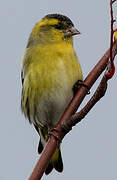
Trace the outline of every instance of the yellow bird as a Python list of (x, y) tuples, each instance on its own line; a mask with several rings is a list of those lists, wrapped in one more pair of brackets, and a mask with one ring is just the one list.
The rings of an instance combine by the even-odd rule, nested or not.
[[(21, 76), (22, 76), (22, 87), (21, 108), (26, 118), (28, 118), (29, 122), (33, 124), (38, 132), (40, 136), (40, 140), (38, 150), (39, 153), (41, 153), (48, 140), (49, 136), (49, 131), (56, 126), (57, 123), (64, 112), (68, 104), (72, 98), (74, 94), (73, 89), (74, 84), (79, 80), (82, 80), (82, 72), (81, 67), (73, 47), (73, 36), (79, 34), (79, 30), (75, 29), (74, 25), (71, 20), (67, 17), (63, 15), (57, 14), (50, 14), (45, 16), (42, 20), (35, 25), (30, 35), (25, 52), (23, 60)], [(63, 164), (61, 154), (60, 145), (56, 150), (45, 172), (48, 175), (54, 167), (58, 172), (63, 172)]]

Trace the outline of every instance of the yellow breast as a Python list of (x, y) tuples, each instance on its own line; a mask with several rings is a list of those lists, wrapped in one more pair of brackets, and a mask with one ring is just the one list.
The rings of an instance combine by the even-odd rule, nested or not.
[(65, 83), (69, 86), (72, 87), (75, 82), (79, 79), (82, 79), (82, 73), (80, 65), (73, 49), (71, 44), (67, 45), (67, 47), (65, 43), (61, 44), (59, 44), (51, 46), (38, 46), (31, 48), (29, 52), (28, 51), (28, 56), (31, 58), (29, 66), (27, 75), (29, 80), (30, 80), (30, 85), (32, 84), (33, 87), (39, 87), (39, 95), (45, 94), (47, 91), (51, 91), (53, 88), (57, 88), (63, 84), (64, 83)]
[[(24, 72), (25, 76), (23, 86), (23, 92), (24, 96), (23, 101), (23, 106), (22, 104), (23, 109), (26, 109), (27, 98), (29, 102), (29, 105), (30, 113), (34, 115), (35, 113), (35, 105), (37, 108), (37, 105), (40, 112), (42, 110), (41, 109), (45, 108), (45, 104), (49, 104), (49, 101), (54, 103), (55, 104), (61, 106), (59, 107), (56, 113), (56, 117), (58, 112), (60, 115), (59, 111), (63, 111), (66, 106), (69, 102), (71, 98), (73, 86), (78, 79), (82, 79), (82, 73), (80, 65), (73, 48), (71, 44), (62, 43), (60, 44), (54, 44), (50, 46), (43, 45), (37, 46), (35, 46), (27, 50), (25, 54), (23, 64)], [(42, 104), (44, 104), (43, 106), (42, 108)]]

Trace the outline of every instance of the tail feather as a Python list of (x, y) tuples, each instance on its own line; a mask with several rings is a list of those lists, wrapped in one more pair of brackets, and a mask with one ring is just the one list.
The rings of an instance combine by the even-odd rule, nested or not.
[(50, 172), (51, 174), (51, 172), (53, 169), (53, 164), (50, 162), (47, 167), (45, 173), (47, 176)]
[[(40, 137), (38, 148), (38, 152), (40, 155), (43, 150), (43, 145), (41, 141), (41, 139)], [(35, 128), (39, 135), (40, 135), (39, 129), (37, 125), (34, 125)]]
[(55, 171), (62, 172), (63, 170), (63, 163), (61, 153), (60, 148), (56, 150), (49, 164), (46, 169), (45, 174), (48, 175), (53, 169), (54, 168), (57, 170)]
[(60, 149), (59, 148), (58, 157), (57, 161), (54, 161), (53, 164), (54, 168), (59, 172), (62, 172), (63, 170), (63, 163)]
[[(60, 145), (56, 150), (46, 169), (45, 174), (48, 175), (53, 169), (54, 167), (56, 171), (61, 172), (63, 171), (63, 163), (61, 154)], [(45, 145), (46, 139), (45, 141), (45, 137), (47, 133), (47, 129), (39, 129), (35, 127), (38, 132), (39, 133), (41, 138), (39, 142), (38, 151), (39, 154), (42, 152)]]
[(43, 145), (41, 141), (41, 139), (40, 139), (38, 147), (38, 152), (40, 155), (43, 150)]

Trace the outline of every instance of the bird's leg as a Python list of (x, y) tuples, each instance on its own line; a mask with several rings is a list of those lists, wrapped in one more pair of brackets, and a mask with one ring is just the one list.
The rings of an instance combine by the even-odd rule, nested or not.
[(60, 145), (61, 141), (61, 135), (58, 133), (62, 131), (62, 127), (61, 126), (57, 126), (57, 127), (51, 129), (49, 128), (48, 134), (54, 136), (54, 137), (58, 142)]
[(74, 84), (73, 89), (73, 94), (75, 95), (80, 87), (82, 86), (86, 88), (88, 90), (87, 94), (90, 94), (89, 87), (85, 84), (84, 83), (82, 80), (79, 80)]

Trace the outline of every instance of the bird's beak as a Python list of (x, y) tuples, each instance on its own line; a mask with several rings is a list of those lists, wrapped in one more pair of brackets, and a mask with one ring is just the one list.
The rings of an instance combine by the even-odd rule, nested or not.
[(65, 37), (70, 37), (75, 35), (82, 34), (74, 27), (72, 27), (68, 29), (65, 31)]

